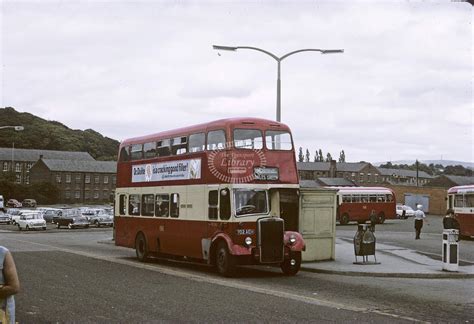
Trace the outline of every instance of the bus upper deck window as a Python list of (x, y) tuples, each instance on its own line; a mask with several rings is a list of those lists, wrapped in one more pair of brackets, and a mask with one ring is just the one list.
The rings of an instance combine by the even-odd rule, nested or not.
[(224, 130), (216, 130), (214, 131), (209, 131), (207, 137), (207, 150), (217, 150), (224, 149), (225, 147), (226, 139)]
[(138, 160), (143, 158), (143, 145), (141, 144), (135, 144), (131, 146), (131, 159), (134, 160)]
[(270, 150), (292, 150), (292, 145), (291, 136), (289, 132), (283, 131), (266, 131), (265, 134), (266, 148)]
[(172, 139), (171, 147), (172, 149), (172, 155), (176, 155), (185, 154), (187, 151), (187, 137), (185, 136), (180, 136), (182, 137), (177, 137)]
[(193, 134), (189, 136), (189, 152), (191, 153), (203, 151), (205, 148), (205, 134), (203, 133), (199, 133), (197, 134)]
[(251, 149), (263, 149), (263, 142), (262, 131), (255, 129), (235, 129), (233, 133), (234, 139), (234, 148)]
[(170, 144), (170, 139), (163, 139), (165, 140), (158, 141), (157, 144), (157, 153), (159, 157), (167, 156), (171, 155)]
[(122, 147), (120, 151), (119, 161), (126, 162), (126, 161), (130, 161), (130, 157), (129, 152), (130, 147), (128, 146), (124, 147)]
[(157, 143), (155, 142), (151, 142), (149, 143), (145, 143), (143, 148), (144, 154), (144, 158), (152, 158), (156, 156), (157, 152), (156, 147)]

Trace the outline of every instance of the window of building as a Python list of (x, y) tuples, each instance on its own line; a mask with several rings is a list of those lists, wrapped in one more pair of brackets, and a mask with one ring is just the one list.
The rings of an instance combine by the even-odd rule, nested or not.
[(145, 143), (143, 148), (144, 154), (144, 158), (152, 158), (156, 156), (157, 154), (157, 143), (155, 142), (148, 142), (150, 143)]
[(85, 198), (86, 199), (90, 199), (90, 191), (89, 190), (85, 190), (85, 196), (84, 194)]
[(3, 162), (3, 171), (8, 171), (9, 167), (8, 169), (8, 162)]
[(25, 184), (30, 184), (30, 177), (31, 176), (27, 175), (25, 177)]
[(71, 174), (67, 174), (66, 173), (65, 178), (66, 183), (71, 183)]
[(81, 195), (80, 196), (80, 191), (75, 191), (75, 197), (76, 199), (80, 199)]
[(21, 163), (15, 163), (15, 171), (17, 172), (21, 172)]
[(170, 216), (173, 217), (179, 217), (179, 209), (180, 205), (179, 194), (175, 193), (173, 193), (172, 195), (171, 193), (170, 210)]
[(129, 196), (129, 215), (140, 216), (140, 205), (141, 201), (140, 199), (140, 195), (136, 194), (133, 194)]
[(57, 173), (55, 177), (56, 179), (56, 183), (61, 183), (62, 178), (61, 180), (61, 175), (59, 172), (58, 175)]
[(172, 139), (171, 147), (172, 149), (172, 155), (176, 155), (185, 154), (187, 151), (187, 137), (185, 136), (180, 136), (182, 137), (177, 137)]
[(99, 184), (100, 182), (100, 176), (99, 175), (95, 175), (94, 178), (94, 182), (95, 184)]
[(104, 188), (103, 193), (102, 195), (104, 199), (109, 199), (109, 194), (108, 190), (105, 190)]
[(71, 197), (70, 191), (65, 191), (65, 197), (66, 199), (70, 199)]
[(112, 176), (112, 182), (115, 186), (116, 182), (116, 176)]
[(162, 140), (157, 142), (157, 152), (159, 157), (167, 156), (171, 155), (171, 151), (170, 146), (171, 140), (169, 139), (164, 139)]
[(199, 133), (197, 134), (193, 134), (189, 136), (189, 152), (191, 153), (203, 151), (205, 148), (205, 134), (203, 133)]
[(207, 147), (206, 145), (207, 150), (217, 150), (224, 149), (226, 141), (225, 134), (224, 130), (216, 130), (214, 131), (209, 131), (207, 135)]
[(364, 182), (364, 173), (360, 173), (359, 176), (359, 182)]
[(85, 183), (89, 184), (91, 179), (90, 178), (90, 174), (86, 174), (85, 177)]
[(380, 175), (376, 174), (374, 176), (374, 182), (377, 183), (378, 181), (378, 176)]
[(97, 190), (95, 191), (94, 192), (94, 199), (99, 199), (100, 195), (99, 191)]
[(154, 212), (155, 198), (153, 194), (145, 194), (143, 195), (142, 196), (142, 208), (141, 215), (144, 216), (154, 216)]
[(18, 184), (21, 184), (21, 178), (22, 180), (21, 174), (16, 174), (16, 178), (15, 182)]
[(170, 200), (168, 194), (158, 194), (157, 196), (156, 194), (155, 207), (155, 216), (160, 217), (168, 217), (169, 215)]
[(76, 183), (81, 183), (81, 174), (76, 174), (75, 179)]
[(234, 147), (244, 149), (259, 149), (263, 148), (263, 142), (262, 131), (255, 129), (235, 129), (233, 134), (234, 138)]
[(104, 175), (103, 178), (104, 184), (108, 184), (109, 182), (109, 176), (108, 175)]
[(27, 167), (26, 172), (29, 172), (33, 164), (34, 163), (30, 162), (28, 164), (27, 162)]

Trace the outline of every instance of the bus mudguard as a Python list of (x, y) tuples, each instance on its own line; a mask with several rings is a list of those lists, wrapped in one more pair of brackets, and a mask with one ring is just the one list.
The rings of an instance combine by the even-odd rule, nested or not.
[(305, 251), (305, 245), (304, 240), (302, 236), (299, 232), (289, 231), (285, 231), (284, 236), (284, 242), (285, 246), (289, 248), (292, 251)]
[(231, 238), (225, 233), (221, 232), (214, 236), (212, 240), (212, 244), (218, 240), (222, 239), (226, 241), (229, 252), (233, 255), (251, 255), (252, 252), (250, 248), (236, 244), (234, 244)]

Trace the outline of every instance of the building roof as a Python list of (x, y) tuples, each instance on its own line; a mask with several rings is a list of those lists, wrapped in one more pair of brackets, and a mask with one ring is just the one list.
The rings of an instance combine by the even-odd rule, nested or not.
[(41, 160), (50, 171), (61, 172), (79, 172), (102, 173), (116, 173), (117, 162), (113, 161), (97, 161), (65, 160), (43, 159)]
[(12, 150), (13, 152), (13, 157), (14, 161), (25, 162), (35, 162), (39, 160), (41, 155), (42, 155), (44, 159), (67, 160), (95, 161), (93, 157), (89, 153), (85, 152), (79, 152), (59, 151), (47, 150), (25, 149), (0, 148), (0, 161), (12, 161)]
[[(336, 164), (335, 162), (336, 172), (358, 172), (370, 164), (366, 162), (341, 162)], [(329, 171), (331, 164), (330, 162), (297, 162), (297, 166), (298, 170), (315, 171)]]
[[(378, 167), (377, 169), (379, 170), (381, 175), (387, 176), (391, 176), (406, 177), (416, 178), (416, 171), (412, 170), (399, 169), (389, 168), (384, 168)], [(418, 177), (421, 178), (431, 179), (435, 178), (435, 177), (423, 171), (418, 171)]]
[(356, 184), (352, 181), (348, 179), (342, 178), (331, 178), (319, 177), (317, 179), (321, 185), (326, 186), (338, 186), (336, 187), (345, 186), (343, 187), (352, 186), (356, 186)]
[(474, 177), (462, 176), (446, 175), (444, 176), (457, 185), (474, 185)]
[(321, 188), (324, 187), (317, 182), (318, 181), (312, 180), (300, 180), (299, 183), (301, 188)]

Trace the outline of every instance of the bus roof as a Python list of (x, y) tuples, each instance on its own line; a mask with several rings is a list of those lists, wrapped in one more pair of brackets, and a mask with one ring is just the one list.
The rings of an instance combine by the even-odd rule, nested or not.
[(457, 186), (453, 187), (448, 190), (448, 194), (465, 193), (474, 193), (474, 184), (470, 185)]
[(249, 128), (253, 125), (259, 128), (268, 127), (276, 130), (291, 131), (287, 125), (275, 121), (257, 118), (245, 117), (240, 118), (230, 118), (217, 120), (206, 123), (194, 125), (186, 127), (174, 129), (134, 138), (125, 139), (121, 144), (121, 147), (126, 145), (143, 143), (156, 140), (188, 135), (194, 133), (204, 132), (210, 130), (224, 129), (230, 126), (236, 127), (237, 126), (241, 126), (245, 128)]
[(331, 187), (326, 187), (326, 188), (339, 190), (338, 191), (338, 193), (343, 194), (393, 194), (393, 192), (391, 189), (383, 187), (339, 187), (333, 186)]

